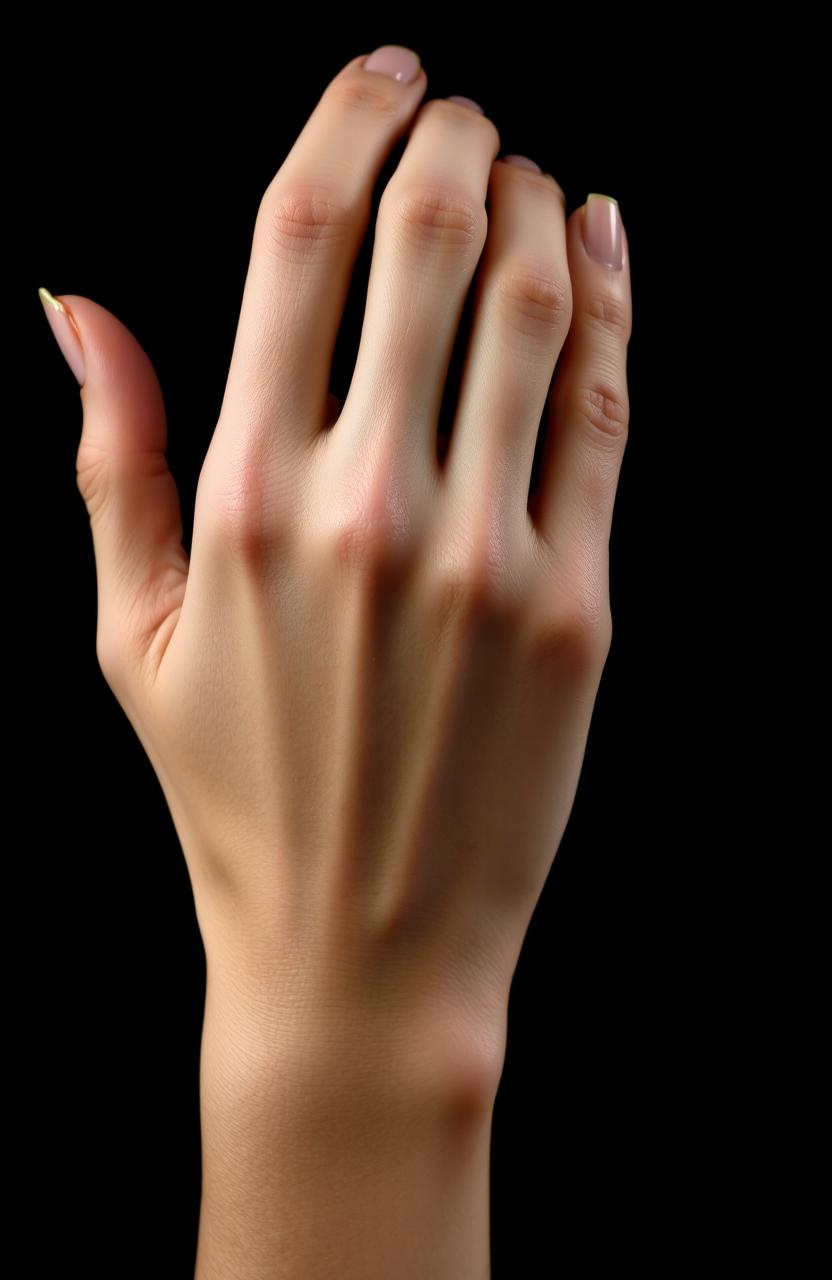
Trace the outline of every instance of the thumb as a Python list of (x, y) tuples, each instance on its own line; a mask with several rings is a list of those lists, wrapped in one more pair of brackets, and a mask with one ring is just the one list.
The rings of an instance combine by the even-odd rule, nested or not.
[(54, 335), (81, 388), (83, 427), (77, 455), (77, 483), (89, 515), (94, 545), (98, 598), (97, 651), (102, 670), (111, 684), (137, 669), (152, 684), (182, 606), (190, 559), (182, 544), (182, 522), (178, 491), (166, 462), (167, 424), (161, 387), (149, 357), (126, 326), (102, 306), (78, 294), (55, 297), (43, 288), (38, 291)]

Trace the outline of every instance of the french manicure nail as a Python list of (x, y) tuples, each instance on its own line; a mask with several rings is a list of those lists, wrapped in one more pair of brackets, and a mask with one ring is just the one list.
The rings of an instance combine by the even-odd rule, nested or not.
[(421, 57), (414, 51), (400, 45), (386, 45), (378, 48), (368, 56), (363, 65), (364, 70), (387, 75), (404, 84), (409, 84), (416, 80), (421, 68)]
[(623, 227), (618, 202), (613, 197), (597, 193), (589, 193), (584, 209), (582, 224), (585, 247), (592, 259), (619, 271), (623, 266)]
[(84, 385), (86, 377), (85, 361), (78, 328), (70, 310), (60, 299), (54, 297), (46, 288), (39, 288), (38, 291), (46, 316), (58, 345), (80, 386)]

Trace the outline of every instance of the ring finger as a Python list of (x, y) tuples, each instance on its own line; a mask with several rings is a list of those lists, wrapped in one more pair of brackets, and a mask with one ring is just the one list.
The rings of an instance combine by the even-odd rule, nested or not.
[(555, 364), (568, 333), (572, 310), (572, 293), (566, 245), (565, 196), (554, 179), (527, 166), (500, 160), (493, 165), (489, 185), (489, 234), (476, 285), (472, 326), (444, 476), (449, 508), (471, 533), (480, 521), (493, 522), (501, 534), (524, 534), (528, 528), (527, 501), (537, 434)]

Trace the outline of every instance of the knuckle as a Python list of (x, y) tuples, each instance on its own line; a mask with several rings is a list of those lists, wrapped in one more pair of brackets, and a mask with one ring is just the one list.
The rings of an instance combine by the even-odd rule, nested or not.
[(267, 469), (257, 457), (255, 449), (249, 449), (224, 477), (222, 484), (209, 495), (200, 494), (199, 506), (200, 524), (206, 526), (209, 540), (214, 546), (220, 546), (237, 561), (252, 568), (260, 567), (268, 556), (270, 561), (288, 539), (291, 525), (291, 514), (287, 502), (281, 500), (280, 493), (268, 480)]
[(334, 558), (338, 567), (347, 571), (364, 570), (387, 562), (391, 549), (386, 532), (378, 523), (362, 517), (358, 512), (335, 523), (330, 532), (331, 545)]
[(631, 336), (632, 322), (630, 310), (622, 300), (611, 294), (592, 294), (584, 301), (580, 318), (586, 327), (626, 344)]
[(382, 576), (398, 579), (408, 557), (408, 539), (395, 529), (389, 520), (369, 510), (356, 510), (334, 521), (330, 528), (328, 539), (337, 568), (351, 574)]
[(214, 541), (220, 543), (237, 560), (245, 564), (255, 565), (261, 563), (267, 546), (271, 543), (270, 532), (267, 528), (262, 508), (246, 503), (239, 502), (229, 493), (219, 500), (214, 510), (213, 527)]
[(505, 315), (511, 325), (520, 329), (524, 336), (549, 336), (554, 332), (567, 332), (570, 326), (573, 306), (571, 282), (556, 271), (534, 264), (516, 263), (504, 269), (498, 284), (499, 297)]
[(85, 504), (90, 521), (94, 525), (107, 502), (109, 470), (107, 455), (95, 449), (83, 440), (78, 449), (76, 460), (76, 481), (78, 489)]
[(339, 572), (397, 580), (403, 576), (407, 566), (416, 555), (418, 539), (411, 514), (402, 498), (400, 488), (395, 484), (380, 479), (366, 486), (358, 482), (352, 488), (351, 496), (342, 502), (331, 504), (324, 517), (317, 536), (323, 545), (325, 554)]
[(319, 184), (294, 182), (290, 185), (283, 183), (269, 187), (262, 197), (257, 220), (257, 229), (260, 236), (265, 236), (267, 244), (280, 258), (292, 260), (326, 252), (329, 245), (333, 243), (340, 245), (353, 219), (353, 213), (348, 201), (331, 187)]
[(330, 84), (326, 95), (329, 102), (339, 111), (351, 114), (356, 113), (384, 118), (399, 118), (402, 108), (401, 93), (395, 81), (370, 73), (359, 73), (353, 76), (338, 78)]
[(534, 646), (536, 659), (545, 666), (551, 664), (558, 672), (565, 667), (582, 672), (597, 671), (604, 665), (611, 643), (612, 623), (609, 605), (597, 592), (575, 592), (568, 600), (562, 600), (544, 618), (538, 628)]
[(386, 217), (392, 213), (399, 234), (418, 249), (448, 249), (464, 253), (479, 253), (485, 240), (487, 216), (484, 205), (480, 207), (465, 190), (452, 187), (446, 183), (437, 182), (414, 185), (388, 184), (381, 201)]
[(487, 554), (478, 554), (473, 551), (448, 553), (432, 573), (432, 592), (436, 612), (443, 630), (451, 624), (475, 625), (496, 620), (513, 621), (520, 611), (521, 593), (513, 589), (504, 565), (497, 559)]
[(610, 381), (597, 379), (592, 383), (579, 388), (576, 398), (576, 411), (590, 438), (601, 446), (619, 448), (625, 444), (629, 433), (629, 399), (626, 391)]

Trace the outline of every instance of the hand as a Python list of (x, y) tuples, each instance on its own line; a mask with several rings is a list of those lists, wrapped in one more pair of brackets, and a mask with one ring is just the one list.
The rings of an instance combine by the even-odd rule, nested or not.
[[(166, 425), (161, 388), (148, 358), (126, 327), (90, 298), (64, 294), (47, 313), (80, 381), (84, 416), (76, 470), (94, 538), (99, 597), (97, 652), (102, 671), (148, 753), (171, 810), (190, 874), (210, 974), (203, 1061), (204, 1103), (239, 1097), (279, 1059), (284, 1080), (331, 1077), (334, 1056), (350, 1087), (435, 1094), (458, 1118), (489, 1110), (502, 1073), (509, 988), (523, 939), (572, 808), (595, 697), (611, 641), (607, 554), (614, 499), (628, 428), (626, 365), (632, 304), (626, 243), (616, 202), (595, 195), (566, 219), (564, 194), (551, 176), (499, 159), (499, 129), (471, 104), (424, 98), (428, 78), (399, 51), (401, 78), (364, 68), (361, 54), (335, 75), (261, 200), (224, 401), (199, 479), (190, 560), (184, 549), (178, 493), (165, 461)], [(330, 363), (355, 259), (367, 230), (373, 186), (394, 143), (409, 129), (405, 154), (381, 197), (360, 350), (344, 406), (328, 395)], [(473, 324), (447, 458), (437, 457), (437, 422), (447, 369), (467, 291), (475, 284)], [(554, 371), (539, 488), (528, 501), (535, 439)]]

